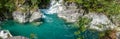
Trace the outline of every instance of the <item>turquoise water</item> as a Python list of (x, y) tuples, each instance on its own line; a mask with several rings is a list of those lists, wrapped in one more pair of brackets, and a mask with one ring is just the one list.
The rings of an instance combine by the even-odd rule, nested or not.
[[(70, 26), (74, 26), (70, 24), (68, 24), (62, 19), (57, 17), (57, 14), (45, 14), (49, 12), (46, 12), (45, 8), (43, 11), (42, 9), (42, 13), (44, 14), (43, 20), (42, 18), (43, 23), (39, 25), (35, 24), (36, 23), (31, 23), (21, 24), (16, 22), (12, 20), (10, 20), (3, 22), (2, 27), (4, 29), (6, 29), (10, 31), (13, 36), (24, 36), (30, 38), (30, 34), (35, 34), (36, 38), (35, 36), (35, 39), (75, 39), (78, 37), (74, 35), (74, 31), (75, 33), (76, 29)], [(92, 32), (88, 30), (86, 30), (86, 31), (80, 34), (80, 35), (84, 36), (85, 39), (98, 39), (98, 35), (97, 32)]]
[(74, 29), (69, 26), (71, 25), (66, 24), (64, 20), (59, 18), (58, 18), (56, 14), (44, 14), (47, 12), (44, 10), (42, 11), (45, 17), (44, 17), (42, 21), (43, 21), (43, 23), (39, 25), (35, 25), (35, 23), (31, 23), (21, 24), (17, 23), (12, 20), (9, 20), (3, 23), (5, 24), (1, 24), (4, 26), (1, 28), (8, 29), (11, 33), (12, 35), (17, 36), (21, 35), (26, 37), (30, 37), (31, 32), (32, 33), (35, 34), (36, 38), (37, 39), (75, 39), (74, 36)]

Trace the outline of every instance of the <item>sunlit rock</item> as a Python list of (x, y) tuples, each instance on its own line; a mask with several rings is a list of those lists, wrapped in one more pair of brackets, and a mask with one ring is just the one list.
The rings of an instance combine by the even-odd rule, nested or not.
[(29, 22), (34, 22), (32, 21), (39, 20), (41, 17), (42, 19), (42, 13), (41, 15), (40, 11), (37, 11), (33, 12), (29, 20)]
[(94, 13), (90, 13), (86, 15), (85, 16), (91, 19), (93, 20), (90, 22), (90, 24), (89, 28), (92, 29), (100, 31), (108, 30), (113, 29), (116, 27), (107, 17), (106, 15), (102, 14), (98, 13), (100, 14)]
[(118, 32), (116, 33), (117, 39), (119, 39), (120, 37), (120, 32)]
[(112, 18), (113, 23), (117, 26), (120, 26), (120, 19), (119, 21), (120, 17), (120, 14), (116, 15), (113, 15)]
[(65, 4), (63, 0), (51, 0), (51, 5), (49, 9), (48, 8), (48, 13), (46, 14), (52, 14), (57, 13), (59, 15), (57, 16), (64, 19), (68, 22), (76, 22), (77, 21), (79, 16), (83, 15), (84, 11), (85, 10), (79, 9), (78, 10), (78, 5), (77, 7), (76, 3), (72, 2), (72, 3), (65, 2)]
[(12, 36), (8, 30), (0, 30), (0, 38), (4, 39), (9, 37), (13, 37)]
[(13, 18), (14, 20), (19, 22), (20, 23), (24, 23), (28, 21), (28, 20), (27, 16), (29, 15), (26, 15), (30, 13), (24, 13), (20, 11), (16, 11), (14, 12), (13, 12), (12, 16), (13, 14)]
[(13, 19), (18, 22), (21, 23), (25, 23), (29, 21), (30, 22), (32, 22), (38, 20), (42, 17), (42, 13), (41, 15), (40, 11), (34, 11), (30, 13), (28, 12), (29, 13), (24, 13), (20, 11), (17, 11), (13, 12), (12, 16), (13, 14)]
[(64, 19), (68, 22), (76, 22), (80, 16), (82, 16), (84, 12), (84, 10), (80, 9), (82, 10), (78, 9), (77, 10), (77, 5), (74, 3), (69, 3), (71, 4), (66, 4), (66, 6), (63, 11), (57, 13), (58, 15), (58, 17), (60, 17)]
[(22, 36), (12, 36), (14, 37), (5, 38), (8, 39), (30, 39)]
[(49, 5), (51, 5), (49, 9), (48, 10), (49, 13), (46, 14), (51, 14), (61, 12), (63, 10), (64, 10), (63, 0), (58, 0), (60, 1), (55, 0), (51, 0), (51, 4)]

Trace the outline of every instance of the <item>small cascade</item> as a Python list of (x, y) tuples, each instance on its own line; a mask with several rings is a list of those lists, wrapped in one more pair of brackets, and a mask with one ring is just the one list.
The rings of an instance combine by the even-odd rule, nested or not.
[(42, 13), (42, 18), (43, 18), (45, 22), (49, 22), (49, 23), (53, 21), (52, 17), (51, 17), (48, 15), (46, 14), (49, 12), (46, 12), (46, 9), (42, 9), (40, 10), (44, 13)]
[(53, 22), (53, 19), (52, 18), (45, 15), (43, 15), (43, 17), (45, 21), (51, 23), (49, 22)]
[(46, 14), (52, 14), (57, 13), (63, 10), (63, 8), (62, 4), (63, 0), (57, 0), (59, 1), (55, 0), (51, 0), (50, 8), (48, 9), (48, 13)]

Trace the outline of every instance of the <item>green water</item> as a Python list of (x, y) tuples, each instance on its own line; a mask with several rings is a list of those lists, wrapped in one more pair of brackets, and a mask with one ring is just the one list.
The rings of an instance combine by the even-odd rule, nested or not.
[[(74, 36), (74, 32), (73, 34), (74, 30), (74, 29), (70, 27), (71, 25), (66, 24), (64, 20), (59, 18), (58, 18), (56, 14), (46, 14), (44, 15), (47, 17), (43, 18), (42, 22), (43, 20), (43, 23), (39, 25), (35, 25), (35, 23), (31, 23), (21, 24), (14, 22), (16, 21), (11, 20), (5, 21), (3, 25), (2, 23), (3, 28), (2, 26), (3, 29), (8, 29), (11, 33), (12, 35), (17, 36), (22, 35), (20, 36), (30, 37), (31, 32), (32, 33), (35, 34), (36, 38), (37, 39), (75, 39)], [(46, 13), (44, 10), (43, 13)]]
[[(34, 23), (30, 23), (22, 24), (16, 22), (12, 20), (4, 21), (2, 25), (2, 28), (5, 29), (9, 30), (12, 35), (15, 36), (24, 36), (30, 38), (30, 34), (35, 34), (36, 38), (35, 36), (35, 39), (75, 39), (78, 37), (74, 35), (74, 32), (77, 30), (71, 26), (74, 26), (70, 24), (66, 24), (66, 22), (62, 19), (57, 16), (57, 14), (45, 14), (47, 13), (46, 10), (42, 10), (42, 12), (44, 15), (43, 19), (42, 17), (42, 21), (43, 23), (39, 25), (38, 25)], [(84, 36), (85, 39), (98, 39), (98, 35), (97, 32), (92, 32), (88, 30), (86, 30), (86, 31), (80, 34), (80, 35)]]

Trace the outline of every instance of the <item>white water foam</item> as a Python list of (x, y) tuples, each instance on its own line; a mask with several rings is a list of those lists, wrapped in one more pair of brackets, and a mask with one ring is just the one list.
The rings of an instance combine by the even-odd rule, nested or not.
[(57, 13), (63, 10), (62, 4), (63, 0), (58, 0), (60, 1), (55, 0), (51, 0), (51, 4), (49, 5), (51, 5), (49, 9), (47, 11), (48, 13), (46, 14), (52, 14)]

